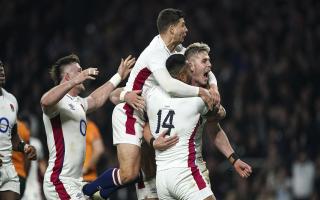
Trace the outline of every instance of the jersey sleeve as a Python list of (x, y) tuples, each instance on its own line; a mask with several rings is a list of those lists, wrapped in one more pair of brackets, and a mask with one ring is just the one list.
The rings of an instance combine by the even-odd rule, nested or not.
[(45, 108), (42, 108), (43, 112), (50, 118), (54, 117), (59, 114), (59, 109), (61, 102), (63, 99), (61, 99), (58, 103), (52, 106), (50, 106), (44, 109)]
[(166, 59), (163, 59), (168, 57), (166, 52), (164, 51), (158, 50), (160, 49), (156, 49), (151, 51), (150, 50), (148, 57), (149, 55), (149, 58), (147, 62), (147, 67), (152, 73), (157, 70), (163, 68), (165, 68), (165, 65)]
[(217, 86), (217, 80), (215, 76), (211, 70), (208, 75), (209, 75), (209, 84), (212, 85), (213, 84)]

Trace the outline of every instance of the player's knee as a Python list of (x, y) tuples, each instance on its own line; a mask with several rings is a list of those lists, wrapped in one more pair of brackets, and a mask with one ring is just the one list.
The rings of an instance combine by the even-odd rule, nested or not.
[(125, 170), (120, 170), (120, 176), (122, 184), (130, 183), (131, 182), (136, 180), (136, 179), (139, 175), (139, 170), (129, 169)]

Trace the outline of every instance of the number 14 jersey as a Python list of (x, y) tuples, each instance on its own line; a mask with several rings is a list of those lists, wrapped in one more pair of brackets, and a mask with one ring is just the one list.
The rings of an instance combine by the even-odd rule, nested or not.
[(146, 95), (147, 113), (148, 115), (151, 132), (156, 139), (163, 131), (167, 130), (167, 135), (171, 136), (177, 134), (179, 137), (179, 142), (174, 146), (164, 151), (156, 151), (156, 157), (157, 169), (158, 171), (177, 167), (192, 167), (198, 163), (196, 162), (202, 162), (202, 136), (204, 120), (202, 116), (208, 111), (203, 101), (200, 97), (178, 98), (173, 98), (158, 86), (155, 86), (150, 89)]

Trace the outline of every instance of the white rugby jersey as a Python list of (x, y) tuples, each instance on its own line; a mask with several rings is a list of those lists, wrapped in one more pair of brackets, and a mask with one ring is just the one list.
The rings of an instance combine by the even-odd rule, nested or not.
[(208, 111), (203, 100), (199, 97), (177, 98), (172, 98), (162, 89), (158, 85), (149, 90), (146, 96), (147, 111), (151, 132), (156, 139), (164, 130), (170, 130), (170, 135), (177, 134), (179, 137), (179, 142), (174, 146), (164, 151), (156, 151), (156, 156), (157, 170), (162, 170), (177, 167), (189, 167), (193, 170), (197, 170), (197, 162), (202, 162), (202, 153), (201, 155), (203, 125), (204, 121), (202, 116)]
[(87, 100), (78, 96), (76, 97), (67, 94), (55, 105), (49, 108), (46, 113), (43, 114), (43, 119), (45, 127), (47, 139), (47, 143), (49, 152), (49, 160), (48, 167), (46, 171), (46, 177), (50, 176), (50, 180), (54, 185), (60, 182), (60, 179), (65, 177), (78, 179), (82, 177), (82, 169), (85, 156), (86, 140), (85, 138), (86, 134), (86, 113), (88, 105)]
[(2, 90), (2, 94), (0, 97), (0, 154), (4, 157), (1, 157), (3, 163), (7, 163), (11, 162), (12, 151), (11, 132), (13, 127), (16, 123), (18, 110), (18, 104), (16, 98), (11, 94), (4, 89), (0, 88)]
[[(165, 64), (168, 57), (173, 54), (179, 52), (177, 51), (171, 52), (166, 46), (160, 35), (156, 35), (153, 39), (140, 55), (137, 60), (130, 74), (127, 82), (125, 88), (126, 91), (139, 90), (143, 89), (142, 97), (144, 96), (148, 89), (155, 85), (159, 85), (152, 74), (155, 71), (161, 68), (165, 68), (166, 66)], [(180, 44), (176, 49), (182, 53), (184, 49)]]

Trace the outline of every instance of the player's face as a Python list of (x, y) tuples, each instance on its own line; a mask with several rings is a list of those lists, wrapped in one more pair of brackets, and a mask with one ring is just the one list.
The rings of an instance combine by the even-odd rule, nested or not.
[[(80, 63), (71, 63), (69, 67), (69, 69), (67, 73), (69, 74), (69, 76), (70, 80), (79, 75), (82, 71), (82, 69), (80, 65), (78, 64)], [(85, 86), (82, 84), (80, 84), (75, 87), (80, 90), (78, 91), (80, 92), (85, 90)]]
[(1, 64), (0, 67), (0, 87), (2, 87), (5, 83), (5, 73), (4, 68)]
[(185, 21), (183, 18), (180, 18), (178, 23), (173, 26), (174, 39), (178, 44), (179, 42), (179, 44), (183, 42), (185, 38), (188, 31), (188, 30), (186, 26)]
[(191, 71), (192, 79), (192, 83), (195, 85), (205, 87), (208, 83), (208, 73), (210, 72), (212, 64), (211, 66), (211, 63), (210, 58), (207, 52), (206, 51), (202, 51), (192, 56), (189, 61)]

